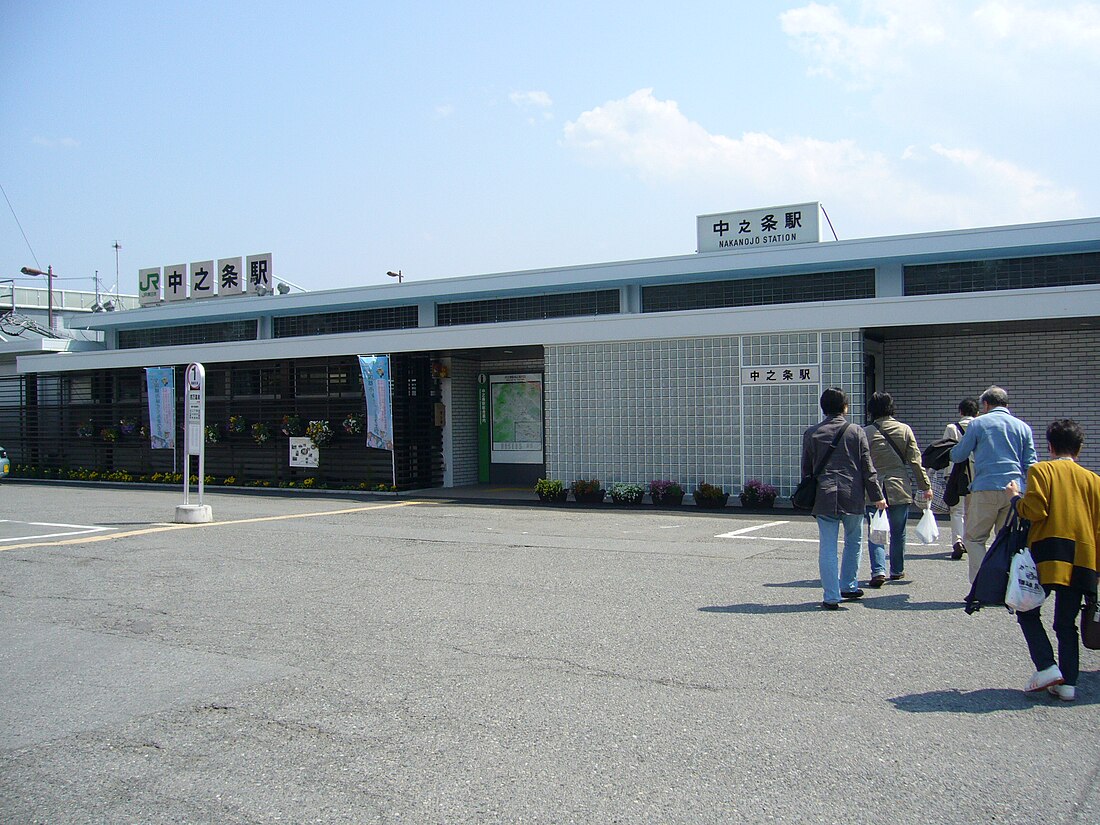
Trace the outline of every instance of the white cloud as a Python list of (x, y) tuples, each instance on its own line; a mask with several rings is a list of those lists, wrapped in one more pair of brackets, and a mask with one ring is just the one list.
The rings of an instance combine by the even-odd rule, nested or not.
[(435, 107), (434, 114), (437, 119), (443, 119), (448, 118), (454, 114), (456, 108), (451, 104), (442, 104)]
[(74, 149), (79, 148), (80, 144), (76, 139), (70, 137), (56, 138), (48, 138), (40, 136), (33, 137), (33, 143), (47, 148), (70, 149)]
[(981, 5), (972, 15), (975, 27), (1000, 41), (1011, 41), (1012, 47), (1030, 50), (1048, 49), (1069, 50), (1094, 60), (1100, 57), (1100, 3), (1077, 3), (1065, 8), (1057, 8), (1050, 5), (1038, 6), (1022, 2), (1002, 2), (995, 0)]
[(675, 101), (655, 99), (651, 89), (641, 89), (623, 99), (613, 100), (584, 113), (564, 126), (564, 143), (588, 161), (625, 169), (653, 186), (690, 191), (705, 203), (714, 204), (716, 196), (724, 201), (714, 208), (749, 208), (761, 205), (820, 200), (828, 205), (831, 213), (854, 216), (848, 222), (849, 238), (855, 224), (860, 232), (888, 233), (1062, 218), (1081, 212), (1076, 192), (1056, 186), (1036, 173), (976, 151), (934, 145), (926, 148), (908, 146), (898, 155), (864, 147), (852, 140), (827, 141), (801, 136), (782, 138), (760, 132), (745, 132), (737, 138), (714, 133), (683, 115)]
[(527, 91), (523, 92), (514, 92), (510, 93), (509, 98), (513, 104), (521, 108), (537, 108), (546, 109), (552, 107), (552, 100), (549, 94), (544, 91)]
[(782, 29), (811, 61), (808, 73), (841, 78), (858, 87), (876, 86), (899, 74), (941, 77), (945, 73), (984, 69), (994, 76), (1004, 67), (1017, 67), (1022, 54), (1041, 58), (1029, 71), (1045, 71), (1044, 58), (1056, 61), (1068, 57), (1096, 61), (1100, 55), (1100, 4), (1093, 2), (1064, 3), (1027, 0), (989, 0), (970, 12), (961, 4), (930, 0), (861, 0), (863, 2), (825, 5), (815, 2), (783, 12), (779, 17)]
[(934, 0), (913, 0), (909, 2), (894, 0), (862, 3), (863, 17), (875, 22), (851, 23), (835, 5), (826, 6), (815, 2), (782, 13), (779, 18), (782, 29), (813, 62), (809, 73), (831, 76), (843, 74), (858, 85), (870, 84), (883, 74), (890, 74), (903, 70), (906, 53), (911, 49), (923, 51), (946, 40), (944, 25), (950, 12)]

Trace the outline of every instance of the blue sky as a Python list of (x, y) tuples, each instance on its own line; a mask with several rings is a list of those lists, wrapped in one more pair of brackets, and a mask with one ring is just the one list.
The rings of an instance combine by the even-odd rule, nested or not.
[(411, 280), (693, 253), (697, 214), (821, 200), (841, 239), (1100, 215), (1100, 105), (1100, 2), (1033, 2), (1029, 0), (729, 3), (689, 2), (404, 3), (70, 3), (0, 0), (0, 181), (15, 213), (0, 201), (0, 278), (16, 277), (21, 266), (54, 266), (61, 287), (92, 289), (95, 270), (107, 288), (115, 283), (115, 239), (120, 242), (121, 291), (135, 292), (138, 268), (265, 252), (273, 252), (275, 273), (311, 290), (391, 282), (384, 272), (399, 269)]

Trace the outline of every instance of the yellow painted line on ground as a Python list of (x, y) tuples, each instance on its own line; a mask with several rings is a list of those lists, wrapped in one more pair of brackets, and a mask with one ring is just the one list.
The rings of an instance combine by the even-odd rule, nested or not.
[(328, 516), (347, 514), (430, 503), (422, 501), (411, 500), (399, 502), (333, 510), (271, 516), (224, 521), (214, 521), (205, 523), (183, 524), (165, 524), (147, 528), (51, 542), (34, 542), (0, 546), (0, 552), (12, 550), (80, 544), (104, 541), (191, 528), (204, 528)]

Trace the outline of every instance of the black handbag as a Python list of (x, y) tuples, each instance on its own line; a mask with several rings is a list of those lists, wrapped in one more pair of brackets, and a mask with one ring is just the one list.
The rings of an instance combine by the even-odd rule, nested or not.
[(963, 497), (969, 495), (969, 487), (971, 480), (970, 466), (968, 459), (954, 465), (948, 477), (945, 487), (943, 498), (945, 504), (950, 507), (956, 506)]
[(804, 477), (800, 482), (791, 497), (792, 504), (795, 509), (806, 510), (812, 510), (815, 505), (818, 482), (818, 477), (828, 462), (833, 452), (851, 423), (846, 422), (836, 435), (829, 447), (812, 474)]
[(1087, 601), (1080, 620), (1080, 631), (1083, 645), (1087, 648), (1093, 650), (1100, 650), (1100, 607), (1096, 600)]
[(1029, 521), (1018, 516), (1013, 505), (1004, 527), (998, 532), (983, 559), (969, 593), (965, 599), (965, 613), (973, 614), (985, 606), (1004, 605), (1012, 558), (1019, 552), (1026, 547), (1030, 525)]

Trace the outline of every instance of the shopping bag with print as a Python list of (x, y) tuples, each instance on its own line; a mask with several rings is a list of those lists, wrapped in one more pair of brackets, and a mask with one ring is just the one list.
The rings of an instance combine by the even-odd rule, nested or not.
[(1005, 605), (1018, 612), (1026, 612), (1041, 606), (1046, 597), (1046, 593), (1039, 581), (1037, 568), (1028, 548), (1026, 547), (1012, 557), (1009, 570), (1009, 578), (1005, 596)]
[(890, 531), (889, 521), (886, 509), (875, 511), (871, 518), (870, 525), (870, 534), (869, 538), (872, 543), (879, 545), (885, 545), (888, 540)]

